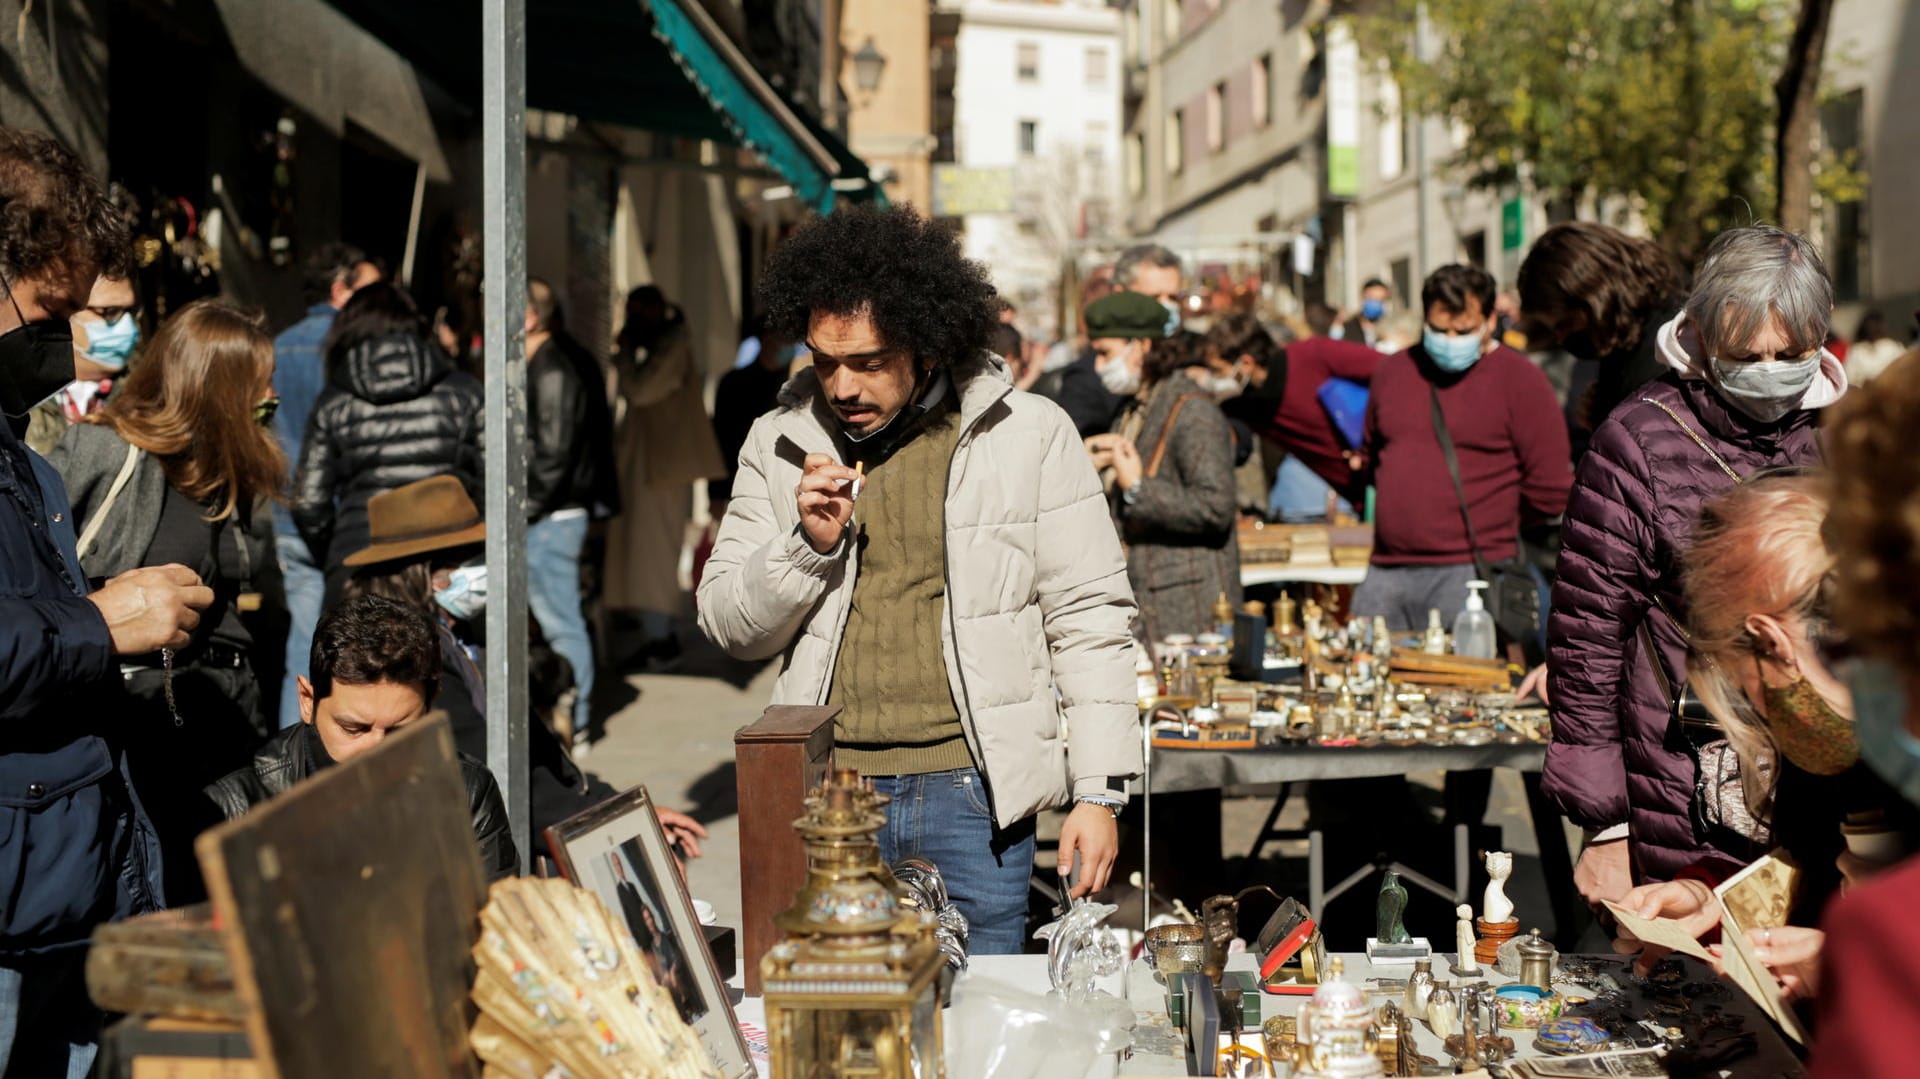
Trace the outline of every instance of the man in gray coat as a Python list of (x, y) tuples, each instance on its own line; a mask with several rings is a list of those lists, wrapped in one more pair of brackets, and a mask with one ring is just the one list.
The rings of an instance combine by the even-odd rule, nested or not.
[(756, 423), (742, 452), (731, 501), (698, 593), (699, 622), (708, 636), (738, 658), (783, 657), (773, 703), (836, 705), (836, 763), (867, 774), (892, 801), (880, 848), (888, 862), (918, 856), (935, 862), (972, 927), (971, 951), (982, 954), (1021, 952), (1037, 811), (1075, 801), (1060, 840), (1061, 866), (1082, 865), (1076, 896), (1104, 888), (1115, 859), (1126, 780), (1142, 770), (1130, 621), (1136, 608), (1101, 488), (1074, 427), (1057, 405), (1012, 389), (1003, 362), (986, 351), (998, 309), (983, 267), (964, 260), (952, 235), (906, 208), (885, 210), (843, 210), (800, 229), (778, 250), (767, 270), (763, 298), (770, 331), (809, 344), (815, 363), (783, 389), (779, 407)]

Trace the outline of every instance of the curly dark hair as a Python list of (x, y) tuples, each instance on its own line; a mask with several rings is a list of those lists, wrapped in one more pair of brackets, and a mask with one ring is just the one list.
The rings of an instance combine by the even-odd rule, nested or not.
[(800, 226), (770, 257), (761, 288), (761, 304), (770, 333), (785, 340), (805, 341), (814, 313), (847, 316), (867, 312), (884, 344), (942, 368), (990, 348), (998, 321), (999, 298), (982, 264), (966, 259), (952, 230), (925, 218), (909, 205), (878, 210), (869, 206), (849, 206)]
[(1206, 339), (1196, 332), (1181, 330), (1161, 340), (1153, 341), (1143, 361), (1142, 377), (1149, 384), (1155, 384), (1192, 366), (1204, 365), (1206, 358)]
[(0, 271), (9, 280), (86, 279), (78, 300), (84, 303), (85, 289), (98, 274), (127, 279), (132, 273), (131, 241), (126, 217), (109, 196), (107, 188), (72, 153), (46, 134), (0, 127)]
[(1677, 310), (1685, 298), (1682, 267), (1669, 253), (1652, 241), (1633, 237), (1608, 226), (1590, 222), (1567, 222), (1551, 227), (1535, 242), (1519, 269), (1517, 283), (1522, 310), (1528, 323), (1549, 331), (1570, 312), (1584, 314), (1597, 356), (1604, 357), (1636, 348), (1648, 318), (1665, 308)]

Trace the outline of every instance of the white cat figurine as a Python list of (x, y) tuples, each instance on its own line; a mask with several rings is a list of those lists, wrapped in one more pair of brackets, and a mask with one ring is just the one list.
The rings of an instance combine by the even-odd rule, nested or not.
[(1490, 880), (1484, 894), (1483, 917), (1487, 923), (1496, 925), (1512, 920), (1515, 907), (1505, 893), (1504, 886), (1511, 874), (1513, 866), (1513, 857), (1510, 852), (1491, 851), (1486, 854), (1485, 863)]

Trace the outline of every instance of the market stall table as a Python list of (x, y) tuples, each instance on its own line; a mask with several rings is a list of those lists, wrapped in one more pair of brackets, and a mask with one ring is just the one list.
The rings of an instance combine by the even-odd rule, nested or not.
[[(1309, 843), (1309, 909), (1319, 919), (1326, 904), (1367, 878), (1377, 867), (1366, 867), (1329, 889), (1324, 879), (1324, 837), (1319, 829), (1308, 829), (1304, 834), (1279, 831), (1275, 826), (1295, 782), (1393, 776), (1428, 770), (1473, 771), (1504, 767), (1521, 772), (1557, 928), (1562, 934), (1578, 917), (1578, 900), (1571, 886), (1572, 866), (1559, 812), (1539, 791), (1546, 746), (1532, 742), (1515, 745), (1400, 745), (1332, 747), (1313, 744), (1274, 744), (1251, 749), (1150, 748), (1149, 787), (1156, 794), (1227, 788), (1231, 786), (1280, 784), (1282, 788), (1247, 857), (1255, 861), (1269, 840), (1304, 837)], [(1402, 876), (1456, 903), (1467, 900), (1470, 867), (1469, 828), (1461, 823), (1454, 828), (1454, 885), (1450, 890), (1400, 866)]]
[[(1123, 974), (1099, 980), (1100, 988), (1129, 1000), (1137, 1017), (1132, 1055), (1121, 1063), (1120, 1074), (1128, 1076), (1188, 1076), (1181, 1034), (1172, 1027), (1167, 1014), (1166, 987), (1155, 980), (1150, 963), (1137, 960)], [(1744, 1018), (1745, 1029), (1757, 1034), (1758, 1050), (1719, 1075), (1801, 1076), (1803, 1068), (1787, 1043), (1751, 1001), (1728, 985), (1722, 1002), (1727, 1012)], [(1050, 991), (1045, 955), (975, 956), (966, 977), (986, 978), (1038, 995)], [(1405, 978), (1411, 965), (1371, 966), (1364, 954), (1342, 954), (1345, 980), (1365, 991), (1372, 1006), (1400, 998), (1400, 988), (1375, 989), (1369, 978)], [(1260, 994), (1261, 1018), (1295, 1014), (1308, 997)], [(1412, 1024), (1419, 1053), (1443, 1063), (1447, 1060), (1440, 1041), (1422, 1021)], [(734, 1007), (742, 1026), (764, 1030), (766, 1019), (761, 998), (746, 998)], [(1531, 1031), (1500, 1031), (1514, 1040), (1517, 1057), (1535, 1056)], [(1688, 960), (1690, 981), (1717, 982), (1710, 969)], [(1228, 970), (1253, 970), (1253, 957), (1242, 952), (1229, 958)], [(1472, 979), (1503, 985), (1513, 980), (1489, 971)], [(948, 1030), (944, 1033), (950, 1045), (956, 1038), (979, 1037), (985, 1032)], [(1436, 973), (1451, 978), (1451, 964), (1445, 956), (1436, 955)], [(1243, 1038), (1244, 1044), (1259, 1047), (1261, 1034), (1256, 1028)], [(1626, 964), (1618, 956), (1593, 957), (1600, 962)]]

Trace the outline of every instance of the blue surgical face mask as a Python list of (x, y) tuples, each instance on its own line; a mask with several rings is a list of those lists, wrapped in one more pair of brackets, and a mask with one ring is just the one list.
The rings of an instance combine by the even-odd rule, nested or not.
[(85, 352), (86, 357), (103, 367), (117, 372), (124, 369), (140, 339), (139, 325), (129, 311), (112, 321), (84, 323), (90, 345)]
[(1428, 326), (1424, 331), (1422, 343), (1425, 351), (1434, 364), (1443, 371), (1451, 373), (1464, 372), (1475, 364), (1481, 356), (1483, 340), (1478, 334), (1459, 336), (1442, 333)]
[(1361, 313), (1363, 318), (1368, 321), (1375, 322), (1379, 321), (1386, 313), (1386, 306), (1384, 301), (1377, 299), (1366, 299), (1362, 302)]
[(1898, 791), (1909, 802), (1920, 806), (1920, 741), (1908, 729), (1906, 722), (1908, 703), (1902, 676), (1892, 665), (1877, 659), (1859, 659), (1852, 663), (1848, 681), (1853, 704), (1854, 726), (1862, 760), (1883, 780)]
[(1164, 328), (1164, 335), (1170, 337), (1174, 335), (1181, 326), (1182, 318), (1181, 306), (1176, 301), (1161, 299), (1160, 303), (1168, 312)]
[(433, 597), (436, 603), (451, 616), (462, 621), (472, 621), (484, 613), (487, 596), (487, 567), (483, 564), (457, 567), (451, 572), (448, 586), (435, 591)]

